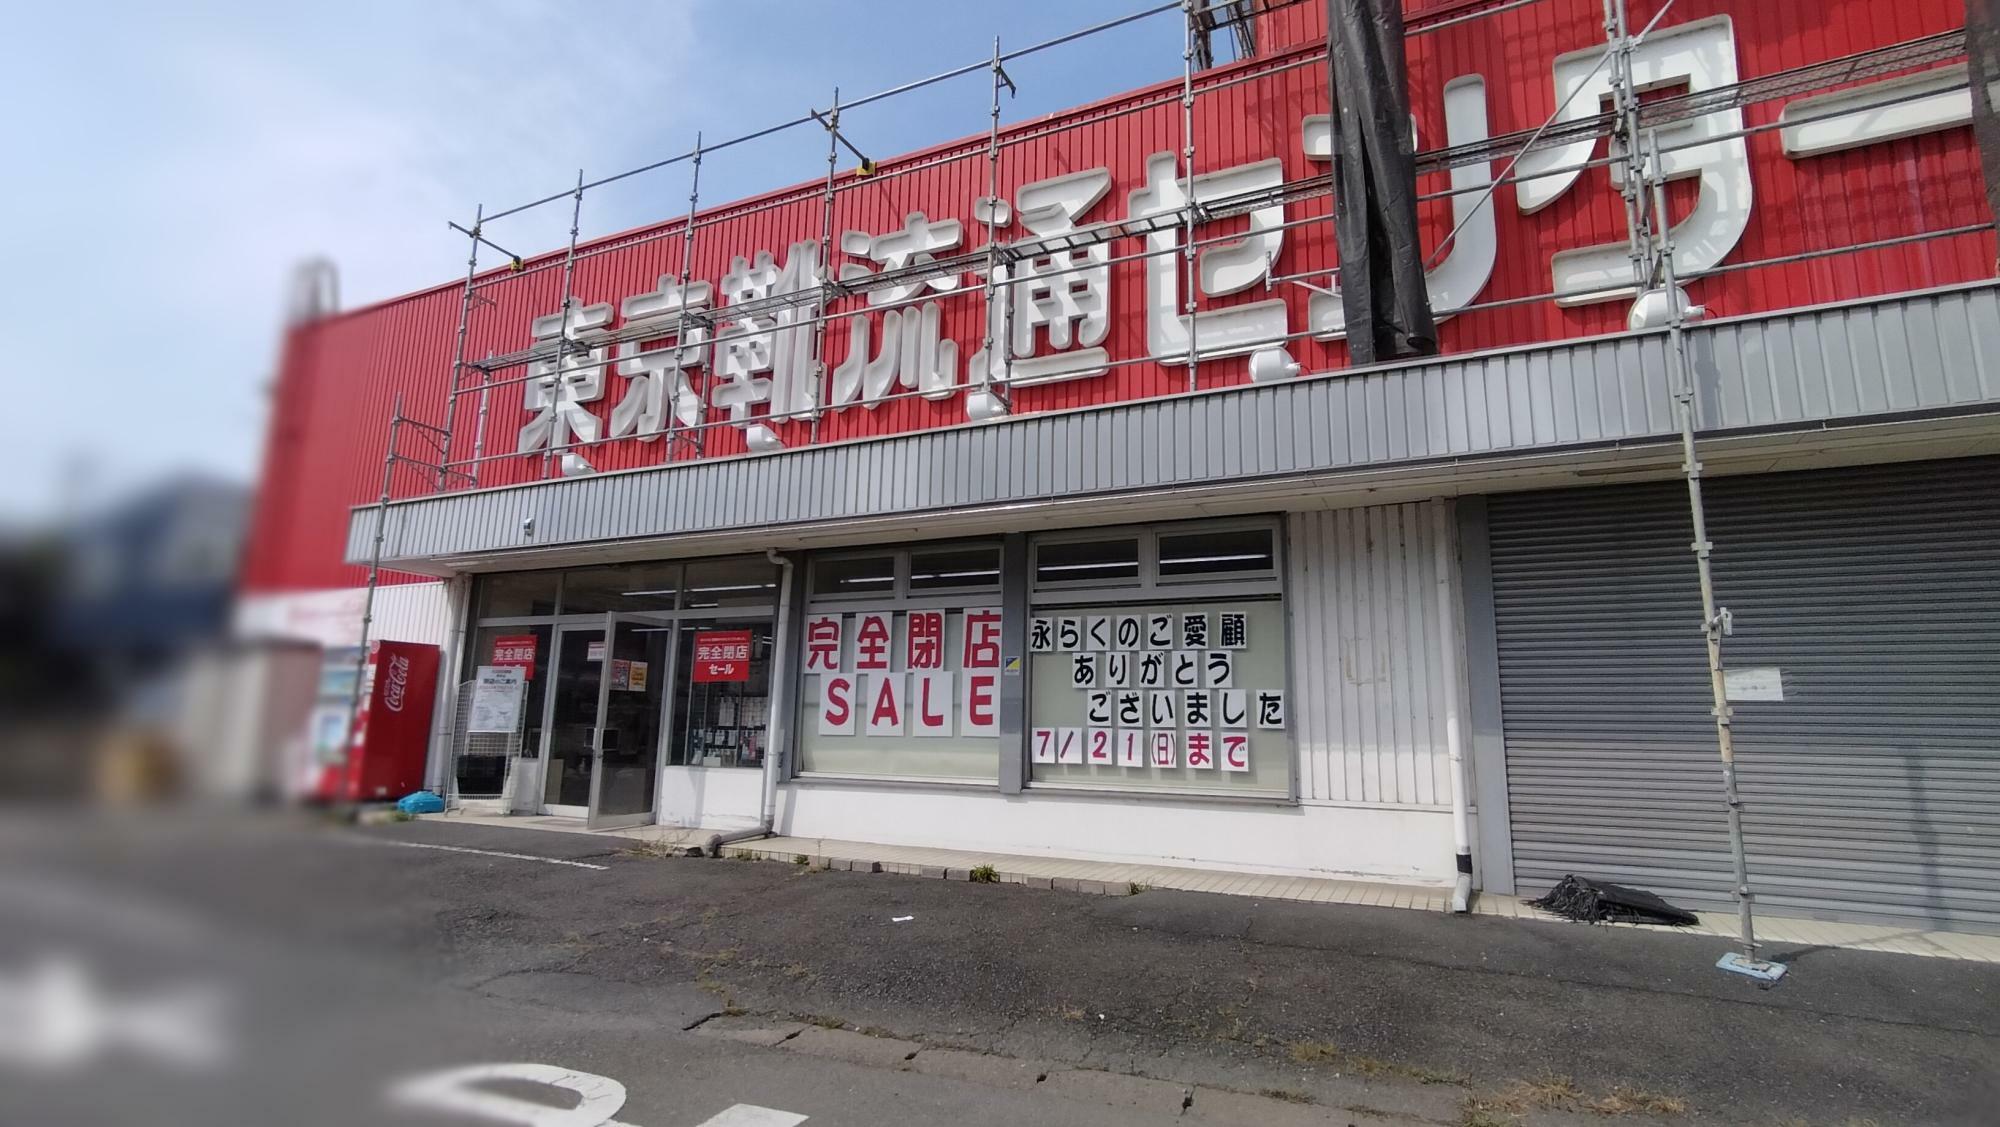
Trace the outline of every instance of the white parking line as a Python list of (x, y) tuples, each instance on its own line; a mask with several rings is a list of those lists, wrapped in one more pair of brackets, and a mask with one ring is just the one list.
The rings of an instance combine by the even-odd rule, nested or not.
[[(515, 1062), (470, 1065), (412, 1076), (390, 1087), (390, 1102), (412, 1108), (461, 1114), (522, 1127), (634, 1127), (630, 1123), (612, 1118), (626, 1103), (627, 1091), (621, 1083), (609, 1077), (533, 1062)], [(705, 1121), (698, 1127), (794, 1127), (809, 1120), (806, 1115), (739, 1102)], [(495, 1081), (512, 1081), (566, 1091), (579, 1100), (569, 1108), (480, 1087)]]
[(698, 1127), (793, 1127), (806, 1121), (809, 1117), (786, 1111), (753, 1105), (736, 1104), (704, 1122)]
[(520, 853), (436, 844), (354, 836), (350, 836), (348, 840), (372, 844), (444, 851), (543, 863), (599, 871), (607, 871), (608, 866)]

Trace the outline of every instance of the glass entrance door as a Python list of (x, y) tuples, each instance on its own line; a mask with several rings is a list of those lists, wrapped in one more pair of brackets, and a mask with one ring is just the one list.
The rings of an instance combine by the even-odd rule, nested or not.
[(606, 634), (605, 627), (558, 626), (549, 692), (541, 808), (546, 812), (583, 818), (588, 812), (595, 773), (596, 728), (602, 685), (601, 671)]
[(610, 614), (606, 629), (611, 640), (599, 669), (602, 683), (598, 712), (597, 759), (590, 801), (589, 826), (594, 829), (653, 822), (655, 815), (663, 710), (671, 678), (669, 664), (674, 627), (669, 617)]

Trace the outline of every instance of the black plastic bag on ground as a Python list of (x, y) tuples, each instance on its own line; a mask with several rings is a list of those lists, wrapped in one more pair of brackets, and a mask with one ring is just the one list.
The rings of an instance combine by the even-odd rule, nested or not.
[(1528, 902), (1528, 906), (1573, 920), (1592, 923), (1607, 922), (1661, 924), (1681, 926), (1699, 923), (1695, 914), (1671, 905), (1653, 893), (1575, 876), (1567, 875), (1542, 897)]

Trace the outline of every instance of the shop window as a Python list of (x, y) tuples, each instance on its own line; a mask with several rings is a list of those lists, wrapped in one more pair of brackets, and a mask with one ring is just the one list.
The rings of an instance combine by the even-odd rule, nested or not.
[[(517, 698), (519, 707), (497, 712), (492, 701), (482, 700), (477, 691), (461, 694), (465, 709), (455, 734), (454, 772), (459, 795), (467, 797), (494, 797), (501, 794), (514, 757), (533, 759), (539, 756), (552, 627), (545, 624), (479, 627), (472, 632), (472, 681), (476, 684), (482, 674), (492, 670), (520, 669), (525, 683), (502, 698), (511, 706)], [(507, 729), (505, 711), (513, 711), (512, 727)]]
[(974, 589), (997, 590), (1000, 585), (1000, 551), (997, 545), (927, 550), (913, 550), (910, 555), (908, 590), (912, 593)]
[(761, 768), (767, 752), (773, 628), (771, 619), (749, 620), (734, 619), (694, 621), (683, 619), (678, 628), (677, 670), (667, 763), (677, 766)]
[(556, 613), (559, 581), (559, 573), (553, 570), (481, 575), (477, 581), (474, 618), (478, 620), (506, 617), (548, 616)]
[(1001, 611), (997, 605), (898, 608), (885, 602), (874, 609), (851, 611), (842, 606), (808, 608), (804, 623), (798, 747), (801, 774), (991, 781), (997, 778)]
[(1263, 526), (1177, 534), (1161, 533), (1158, 537), (1157, 575), (1163, 581), (1247, 574), (1274, 574), (1276, 567), (1273, 528)]
[(997, 779), (1001, 617), (999, 606), (1001, 555), (998, 543), (925, 544), (907, 550), (846, 553), (815, 558), (810, 565), (810, 592), (803, 629), (798, 727), (799, 769), (803, 775), (892, 777), (905, 779), (990, 782)]
[(661, 611), (674, 609), (678, 592), (682, 584), (682, 566), (679, 562), (665, 563), (654, 562), (578, 569), (564, 573), (562, 613), (566, 615), (601, 613), (609, 611)]
[[(1292, 750), (1288, 729), (1288, 654), (1275, 521), (1236, 521), (1138, 527), (1129, 538), (1077, 541), (1057, 537), (1035, 545), (1036, 579), (1028, 625), (1028, 779), (1032, 785), (1140, 792), (1286, 798), (1291, 794)], [(1122, 580), (1088, 565), (1120, 562)], [(1130, 545), (1114, 557), (1105, 546)]]
[(1291, 746), (1288, 734), (1287, 657), (1282, 603), (1276, 599), (1219, 600), (1094, 605), (1037, 610), (1030, 620), (1030, 778), (1034, 783), (1139, 791), (1196, 792), (1284, 797), (1290, 792)]
[(815, 597), (860, 597), (889, 598), (895, 594), (897, 556), (891, 553), (872, 556), (816, 558), (812, 564), (811, 594)]
[(774, 606), (777, 601), (778, 569), (767, 558), (759, 556), (694, 562), (687, 566), (682, 607), (698, 611), (759, 606)]
[(1115, 539), (1043, 542), (1037, 545), (1035, 551), (1034, 579), (1037, 586), (1094, 584), (1136, 580), (1139, 576), (1140, 542), (1136, 537)]

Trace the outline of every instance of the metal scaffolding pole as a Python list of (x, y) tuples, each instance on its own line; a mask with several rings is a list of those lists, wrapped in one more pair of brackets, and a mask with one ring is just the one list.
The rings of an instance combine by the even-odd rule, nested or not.
[[(1644, 291), (1652, 272), (1649, 261), (1651, 245), (1650, 220), (1646, 213), (1650, 198), (1643, 190), (1637, 166), (1639, 132), (1638, 101), (1632, 62), (1634, 42), (1630, 35), (1626, 0), (1604, 0), (1605, 28), (1612, 59), (1611, 86), (1615, 121), (1613, 147), (1623, 144), (1626, 159), (1620, 184), (1627, 217), (1628, 249), (1636, 294)], [(1612, 164), (1611, 171), (1618, 174), (1618, 165)]]
[(553, 398), (551, 428), (544, 450), (542, 476), (547, 477), (551, 462), (557, 454), (558, 434), (567, 437), (560, 410), (560, 400), (564, 375), (563, 366), (568, 354), (572, 288), (580, 221), (580, 211), (584, 188), (584, 173), (580, 168), (577, 175), (577, 185), (572, 194), (573, 200), (572, 222), (564, 265), (560, 306), (560, 327), (555, 355), (551, 361), (555, 384), (550, 393)]
[(673, 365), (674, 378), (670, 387), (671, 401), (666, 403), (668, 436), (665, 444), (665, 461), (672, 461), (676, 441), (690, 441), (695, 457), (700, 457), (704, 448), (706, 429), (696, 428), (690, 437), (684, 433), (689, 428), (674, 425), (679, 422), (678, 390), (684, 381), (692, 384), (684, 370), (687, 318), (688, 288), (692, 278), (691, 272), (702, 157), (702, 133), (698, 131), (691, 157), (692, 168), (687, 217), (683, 224), (682, 261), (678, 277), (680, 289), (680, 305), (676, 319)]
[[(988, 394), (995, 396), (1005, 409), (1011, 410), (1011, 317), (1012, 291), (998, 273), (1004, 268), (998, 261), (997, 229), (1001, 209), (1006, 206), (1000, 197), (999, 174), (1001, 147), (999, 143), (1000, 125), (1000, 94), (1003, 84), (1013, 97), (1017, 89), (1004, 68), (1000, 37), (995, 36), (991, 65), (991, 95), (987, 152), (988, 189), (985, 222), (986, 231), (984, 284), (985, 338), (981, 355), (988, 367), (988, 377), (994, 369), (994, 357), (999, 357), (1000, 381), (982, 380)], [(1008, 314), (996, 325), (996, 288)], [(972, 372), (965, 376), (968, 386), (974, 382)]]
[(342, 757), (353, 754), (354, 727), (358, 717), (362, 698), (375, 599), (379, 585), (380, 564), (386, 532), (386, 513), (390, 503), (394, 469), (397, 461), (398, 440), (403, 422), (403, 398), (400, 391), (396, 397), (388, 434), (367, 575), (355, 668), (355, 684), (350, 696), (348, 716), (342, 737)]
[[(474, 457), (467, 477), (470, 485), (476, 487), (478, 483), (478, 471), (483, 459), (489, 409), (492, 389), (490, 368), (481, 367), (480, 394), (474, 437)], [(487, 360), (492, 358), (490, 351)]]
[(484, 208), (482, 203), (476, 209), (472, 235), (468, 238), (469, 248), (466, 277), (456, 335), (450, 387), (444, 423), (443, 449), (435, 487), (441, 491), (446, 488), (446, 472), (450, 464), (457, 416), (457, 404), (462, 391), (462, 380), (470, 312), (475, 296), (475, 284), (479, 244), (478, 233)]
[[(838, 153), (842, 141), (839, 131), (840, 109), (840, 93), (837, 85), (833, 90), (832, 103), (828, 112), (821, 120), (827, 131), (829, 140), (817, 268), (822, 278), (818, 286), (821, 308), (812, 326), (812, 395), (809, 442), (816, 443), (819, 435), (826, 368), (822, 355), (825, 343), (825, 331), (834, 295), (831, 285), (834, 279), (831, 260), (832, 227), (836, 196), (835, 188)], [(861, 158), (865, 168), (866, 158)]]
[[(1785, 964), (1758, 959), (1753, 920), (1754, 894), (1750, 884), (1733, 738), (1733, 711), (1728, 698), (1722, 638), (1733, 631), (1729, 609), (1718, 606), (1712, 568), (1713, 543), (1708, 537), (1701, 466), (1698, 454), (1696, 389), (1686, 344), (1687, 305), (1680, 290), (1674, 264), (1675, 249), (1666, 217), (1665, 179), (1655, 131), (1650, 138), (1655, 151), (1644, 163), (1658, 229), (1654, 235), (1659, 282), (1668, 313), (1671, 389), (1677, 416), (1693, 537), (1690, 547), (1696, 560), (1703, 617), (1702, 624), (1716, 738), (1722, 769), (1735, 894), (1738, 906), (1741, 951), (1725, 955), (1716, 965), (1721, 969), (1772, 982), (1786, 974)], [(1628, 153), (1636, 166), (1643, 158), (1635, 137)]]
[(1194, 392), (1198, 388), (1197, 291), (1198, 281), (1197, 248), (1195, 232), (1196, 210), (1194, 180), (1195, 144), (1193, 128), (1194, 93), (1193, 74), (1196, 34), (1196, 8), (1199, 0), (1184, 0), (1184, 66), (1181, 98), (1184, 229), (1185, 314), (1187, 319), (1187, 391)]

